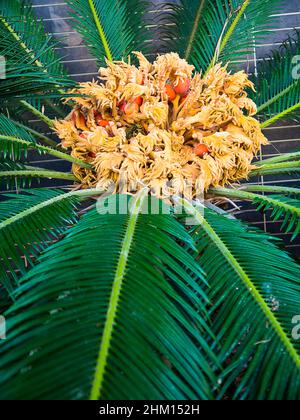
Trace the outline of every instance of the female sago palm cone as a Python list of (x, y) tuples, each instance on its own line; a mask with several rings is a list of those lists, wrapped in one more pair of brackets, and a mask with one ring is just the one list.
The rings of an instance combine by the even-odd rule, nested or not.
[(259, 122), (253, 118), (257, 111), (256, 105), (247, 95), (245, 88), (254, 89), (254, 85), (243, 71), (233, 74), (229, 73), (225, 67), (216, 64), (203, 78), (200, 73), (194, 74), (194, 68), (174, 53), (159, 56), (152, 65), (141, 53), (136, 53), (139, 63), (138, 67), (126, 62), (107, 62), (107, 67), (99, 69), (101, 82), (82, 83), (80, 90), (73, 91), (74, 97), (68, 99), (77, 105), (66, 120), (56, 122), (56, 128), (64, 148), (71, 148), (72, 156), (92, 164), (92, 170), (74, 165), (73, 172), (84, 187), (113, 188), (115, 192), (124, 192), (123, 187), (128, 192), (135, 192), (146, 185), (155, 196), (167, 198), (173, 195), (183, 194), (189, 198), (195, 198), (212, 186), (220, 186), (246, 178), (252, 168), (251, 162), (260, 149), (267, 141), (261, 130)]
[[(299, 151), (252, 162), (267, 140), (260, 130), (280, 121), (299, 120), (300, 79), (293, 78), (294, 56), (300, 54), (300, 35), (290, 38), (264, 62), (258, 60), (256, 72), (247, 76), (242, 70), (258, 44), (265, 44), (266, 31), (277, 26), (276, 7), (281, 0), (193, 0), (159, 1), (161, 9), (149, 14), (153, 2), (130, 0), (67, 0), (72, 35), (76, 31), (89, 49), (100, 70), (99, 81), (77, 85), (55, 54), (58, 43), (45, 33), (44, 25), (35, 18), (36, 9), (19, 0), (0, 0), (0, 55), (7, 58), (7, 78), (0, 81), (0, 182), (17, 193), (2, 194), (0, 206), (0, 312), (7, 320), (7, 339), (0, 342), (0, 399), (183, 400), (244, 399), (300, 399), (300, 342), (292, 331), (300, 306), (300, 266), (270, 235), (227, 214), (222, 204), (235, 199), (250, 202), (273, 219), (293, 240), (300, 232), (300, 189), (294, 184), (276, 185), (266, 176), (300, 173)], [(91, 200), (106, 191), (113, 194), (112, 202), (120, 206), (125, 201), (131, 211), (101, 212)], [(150, 191), (166, 203), (167, 215), (144, 211)], [(59, 189), (30, 184), (33, 178), (68, 182)], [(173, 210), (173, 203), (183, 205), (183, 215)], [(191, 214), (195, 223), (183, 223), (183, 216)], [(44, 161), (39, 154), (47, 154), (56, 159)], [(257, 176), (263, 176), (265, 183), (256, 185)], [(40, 129), (36, 125), (36, 119), (47, 124)], [(237, 185), (248, 176), (251, 182)]]

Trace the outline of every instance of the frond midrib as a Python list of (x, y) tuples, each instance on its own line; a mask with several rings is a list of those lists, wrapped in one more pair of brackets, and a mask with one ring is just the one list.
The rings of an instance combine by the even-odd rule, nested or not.
[(194, 216), (197, 221), (202, 227), (206, 233), (212, 240), (227, 261), (241, 279), (249, 292), (253, 297), (264, 314), (275, 332), (287, 350), (300, 373), (300, 358), (297, 351), (292, 344), (280, 323), (275, 316), (265, 301), (263, 297), (243, 268), (227, 246), (217, 234), (213, 228), (201, 213), (201, 212), (197, 210), (193, 204), (184, 199), (178, 199), (179, 203), (186, 209), (189, 214)]
[(288, 161), (291, 159), (300, 158), (300, 152), (294, 152), (292, 153), (285, 153), (285, 154), (270, 158), (265, 159), (254, 163), (255, 166), (267, 166), (271, 164), (279, 163), (283, 162)]
[(26, 45), (18, 34), (14, 29), (4, 17), (5, 16), (0, 16), (0, 20), (7, 29), (25, 51), (27, 54), (31, 54), (30, 57), (34, 60), (34, 64), (38, 67), (44, 69), (44, 72), (47, 72), (47, 70), (42, 62), (37, 59), (33, 51)]
[(25, 140), (17, 137), (2, 135), (0, 135), (0, 140), (16, 143), (20, 144), (29, 148), (32, 148), (48, 154), (70, 162), (78, 165), (85, 168), (91, 168), (91, 165), (88, 164), (79, 159), (75, 158), (68, 154), (55, 149)]
[(282, 97), (289, 93), (295, 86), (295, 85), (300, 82), (298, 80), (296, 83), (294, 82), (284, 89), (279, 93), (272, 98), (267, 101), (261, 105), (260, 106), (257, 111), (259, 113), (263, 111), (264, 109), (268, 107), (274, 103)]
[(76, 181), (76, 177), (70, 173), (60, 172), (58, 171), (44, 170), (41, 168), (36, 168), (34, 169), (15, 170), (5, 171), (0, 171), (0, 178), (7, 177), (5, 178), (14, 177), (16, 178), (21, 177), (46, 178), (51, 179), (60, 179), (65, 180)]
[(300, 169), (300, 161), (292, 161), (284, 162), (280, 162), (270, 163), (266, 163), (262, 165), (258, 166), (250, 172), (250, 177), (254, 176), (259, 175), (266, 173), (270, 171), (283, 170), (287, 170)]
[(197, 34), (197, 31), (199, 24), (202, 12), (203, 9), (205, 4), (205, 0), (200, 0), (199, 6), (198, 6), (197, 10), (193, 27), (187, 45), (186, 53), (185, 54), (185, 58), (188, 62), (192, 50), (195, 38)]
[(141, 211), (144, 201), (148, 194), (148, 189), (146, 188), (140, 191), (132, 200), (130, 203), (131, 207), (127, 223), (126, 230), (121, 249), (116, 271), (113, 282), (111, 294), (108, 307), (106, 321), (104, 326), (103, 333), (99, 350), (95, 372), (90, 396), (90, 400), (98, 401), (101, 396), (104, 376), (108, 358), (114, 323), (117, 315), (117, 309), (124, 279), (131, 247), (133, 243), (134, 237), (139, 215)]
[(241, 188), (241, 190), (251, 192), (267, 192), (271, 193), (271, 192), (275, 193), (284, 194), (289, 194), (300, 195), (300, 189), (291, 187), (272, 186), (262, 185), (250, 185), (244, 184)]
[(105, 32), (103, 28), (96, 9), (93, 0), (88, 0), (95, 23), (96, 26), (101, 40), (106, 54), (107, 58), (109, 61), (113, 61), (113, 57), (111, 52), (110, 50), (109, 43), (106, 37)]
[[(4, 16), (0, 16), (0, 20), (7, 29), (16, 40), (21, 47), (30, 57), (33, 61), (33, 64), (42, 69), (44, 73), (50, 75), (47, 68), (44, 63), (38, 60), (33, 50), (26, 45), (19, 35), (9, 23)], [(49, 127), (53, 127), (53, 121), (45, 116), (44, 114), (37, 109), (33, 107), (30, 103), (25, 100), (21, 100), (20, 103), (28, 110), (32, 112), (48, 125)], [(58, 89), (57, 92), (64, 93), (62, 89)]]
[(269, 119), (263, 123), (261, 124), (261, 128), (263, 129), (267, 127), (290, 114), (296, 111), (300, 108), (300, 102), (295, 105), (291, 107), (290, 107)]
[(214, 194), (228, 196), (226, 197), (239, 198), (245, 200), (253, 201), (258, 200), (262, 200), (269, 203), (273, 207), (277, 207), (279, 206), (285, 209), (285, 211), (297, 214), (300, 218), (300, 209), (287, 203), (282, 202), (274, 199), (269, 196), (256, 194), (249, 192), (241, 190), (235, 189), (217, 188), (213, 188), (209, 191)]

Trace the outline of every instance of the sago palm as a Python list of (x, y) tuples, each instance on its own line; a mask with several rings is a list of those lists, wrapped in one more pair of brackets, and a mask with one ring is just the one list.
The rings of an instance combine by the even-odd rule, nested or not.
[[(93, 98), (69, 78), (55, 53), (56, 42), (44, 32), (43, 24), (36, 19), (30, 5), (16, 0), (2, 0), (0, 7), (0, 55), (6, 58), (6, 79), (0, 81), (0, 175), (2, 190), (0, 206), (0, 308), (7, 321), (7, 339), (0, 342), (0, 399), (204, 399), (300, 399), (300, 343), (292, 333), (293, 319), (300, 311), (300, 272), (298, 263), (284, 250), (281, 242), (235, 218), (226, 208), (236, 199), (254, 203), (259, 211), (269, 212), (274, 220), (282, 222), (282, 230), (297, 236), (300, 230), (300, 189), (290, 187), (257, 185), (252, 182), (224, 184), (225, 170), (205, 190), (204, 201), (176, 194), (168, 201), (149, 196), (152, 175), (135, 188), (135, 194), (107, 194), (102, 176), (96, 180), (103, 163), (94, 164), (100, 153), (90, 151), (84, 143), (94, 131), (87, 124), (84, 104), (91, 104)], [(257, 41), (265, 37), (271, 22), (269, 16), (282, 2), (275, 0), (184, 0), (162, 4), (158, 13), (150, 14), (151, 2), (126, 0), (68, 0), (74, 24), (101, 67), (126, 66), (129, 54), (132, 65), (138, 65), (134, 51), (155, 55), (155, 44), (159, 45), (159, 53), (176, 52), (200, 73), (192, 82), (201, 84), (215, 69), (227, 73), (240, 70), (238, 59), (251, 53)], [(298, 120), (300, 81), (293, 77), (294, 57), (300, 49), (298, 33), (290, 38), (259, 67), (258, 76), (250, 77), (256, 88), (251, 97), (258, 107), (258, 117), (262, 129), (281, 120)], [(257, 176), (300, 172), (299, 151), (247, 165), (245, 175), (255, 181)], [(146, 90), (140, 90), (135, 102), (114, 104), (120, 126), (126, 119), (127, 141), (147, 135), (145, 126), (129, 122), (129, 114), (139, 113)], [(64, 138), (61, 127), (67, 123), (84, 144), (82, 153), (75, 147), (54, 141), (43, 130), (27, 123), (31, 113)], [(181, 94), (189, 94), (189, 85), (179, 75), (178, 84), (168, 86), (158, 102), (175, 114)], [(32, 152), (51, 155), (73, 165), (73, 171), (64, 172), (32, 166), (30, 158)], [(212, 159), (214, 143), (208, 146), (204, 136), (203, 144), (185, 149), (200, 166)], [(105, 108), (106, 116), (95, 112), (91, 125), (99, 118), (100, 131), (115, 120), (111, 109)], [(45, 180), (66, 180), (67, 187), (59, 189), (39, 186)], [(245, 117), (260, 131), (258, 124), (246, 113)], [(86, 182), (87, 176), (95, 176), (96, 182)], [(218, 63), (229, 64), (225, 71)], [(150, 211), (153, 204), (161, 211)], [(152, 31), (151, 18), (157, 25)], [(114, 213), (106, 210), (115, 205)], [(140, 86), (148, 86), (144, 79)]]

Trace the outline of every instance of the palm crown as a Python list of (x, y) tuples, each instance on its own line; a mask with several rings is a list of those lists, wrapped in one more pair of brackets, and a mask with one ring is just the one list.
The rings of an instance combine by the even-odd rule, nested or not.
[[(202, 204), (177, 197), (175, 204), (183, 207), (183, 214), (177, 214), (173, 204), (157, 201), (158, 206), (166, 207), (163, 215), (144, 211), (149, 199), (148, 188), (140, 188), (135, 195), (115, 195), (116, 205), (127, 204), (129, 212), (109, 214), (104, 207), (112, 198), (106, 197), (95, 210), (95, 199), (104, 192), (96, 188), (72, 189), (35, 188), (37, 180), (56, 179), (77, 183), (76, 172), (62, 172), (31, 166), (27, 155), (32, 151), (57, 157), (83, 169), (91, 168), (87, 161), (68, 152), (41, 131), (27, 123), (29, 112), (51, 128), (71, 112), (77, 86), (68, 76), (54, 51), (56, 43), (44, 30), (28, 3), (8, 0), (0, 4), (0, 54), (6, 58), (6, 78), (0, 81), (0, 178), (3, 187), (15, 188), (17, 192), (2, 194), (0, 205), (0, 308), (7, 318), (8, 337), (0, 343), (0, 394), (3, 399), (220, 399), (300, 399), (300, 345), (292, 333), (292, 321), (299, 311), (299, 266), (277, 240), (227, 214), (221, 204), (236, 199), (254, 202), (258, 210), (269, 211), (274, 219), (282, 221), (282, 229), (296, 237), (300, 230), (299, 189), (279, 186), (257, 186), (252, 183), (210, 188)], [(175, 5), (165, 2), (156, 16), (162, 48), (179, 54), (205, 76), (219, 62), (228, 63), (228, 69), (238, 70), (237, 58), (249, 54), (257, 41), (265, 36), (270, 24), (268, 16), (281, 3), (277, 0), (182, 0)], [(149, 1), (115, 0), (68, 0), (74, 24), (100, 65), (123, 58), (135, 51), (151, 52), (153, 33), (149, 27)], [(250, 96), (258, 106), (258, 116), (262, 129), (281, 120), (298, 120), (300, 81), (293, 77), (293, 58), (299, 49), (299, 34), (294, 34), (260, 66), (258, 75), (251, 78), (257, 88)], [(249, 176), (299, 172), (299, 151), (255, 163)], [(187, 216), (193, 217), (193, 223), (183, 223)]]

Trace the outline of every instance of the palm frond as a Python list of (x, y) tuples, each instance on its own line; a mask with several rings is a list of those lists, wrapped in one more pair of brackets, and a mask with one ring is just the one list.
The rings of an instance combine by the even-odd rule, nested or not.
[(281, 229), (288, 233), (293, 232), (292, 240), (294, 240), (298, 235), (300, 231), (300, 200), (279, 195), (264, 195), (256, 194), (238, 189), (215, 188), (210, 190), (212, 194), (218, 195), (251, 201), (258, 206), (258, 211), (262, 210), (265, 211), (272, 210), (270, 217), (276, 221), (283, 219)]
[(1, 139), (0, 142), (0, 153), (3, 158), (8, 158), (11, 160), (19, 160), (25, 155), (26, 158), (28, 146), (36, 147), (36, 140), (28, 132), (28, 131), (21, 127), (17, 127), (10, 119), (5, 116), (0, 114), (0, 135), (4, 137), (16, 137), (20, 139), (24, 140), (24, 144), (16, 142), (12, 142), (7, 140)]
[(181, 28), (180, 36), (178, 40), (178, 52), (190, 62), (196, 66), (197, 70), (207, 71), (218, 62), (226, 63), (231, 62), (230, 66), (237, 67), (232, 62), (239, 60), (243, 57), (253, 53), (255, 42), (262, 40), (271, 24), (270, 14), (274, 12), (279, 2), (278, 0), (237, 0), (233, 1), (229, 0), (181, 0), (182, 7), (177, 9), (177, 15), (175, 12), (175, 20), (178, 28)]
[(19, 178), (3, 175), (4, 174), (21, 171), (26, 171), (26, 166), (22, 163), (16, 162), (6, 158), (7, 159), (0, 159), (0, 186), (1, 190), (6, 189), (23, 188), (30, 187), (31, 183), (31, 178)]
[(34, 65), (44, 70), (49, 71), (53, 78), (55, 74), (60, 77), (66, 74), (65, 70), (59, 59), (55, 52), (56, 44), (51, 36), (45, 33), (44, 26), (37, 19), (29, 2), (17, 0), (12, 1), (8, 0), (2, 0), (0, 7), (0, 27), (1, 41), (0, 45), (1, 53), (6, 57), (8, 62), (28, 64)]
[(270, 158), (268, 158), (258, 161), (253, 164), (256, 166), (262, 166), (284, 162), (291, 161), (292, 163), (295, 159), (299, 159), (300, 157), (300, 152), (291, 152), (293, 153), (289, 153), (281, 154), (281, 155)]
[(273, 185), (267, 186), (269, 185), (258, 185), (248, 184), (244, 184), (240, 187), (243, 191), (256, 192), (277, 193), (279, 194), (292, 196), (296, 196), (300, 195), (300, 188), (286, 187), (279, 186)]
[[(38, 98), (49, 99), (54, 99), (53, 91), (57, 91), (58, 86), (65, 88), (70, 88), (75, 86), (75, 82), (67, 80), (63, 77), (54, 79), (42, 70), (38, 69), (31, 65), (10, 66), (8, 65), (6, 69), (5, 78), (0, 81), (0, 93), (1, 109), (3, 113), (6, 108), (11, 108), (19, 100), (30, 100)], [(58, 97), (62, 98), (63, 94), (59, 94)], [(43, 93), (41, 97), (41, 92)]]
[(280, 48), (276, 51), (258, 67), (258, 75), (254, 82), (256, 86), (256, 93), (251, 95), (258, 106), (258, 112), (262, 120), (262, 127), (264, 128), (281, 120), (299, 120), (299, 116), (300, 102), (299, 103), (300, 88), (299, 65), (295, 60), (300, 54), (300, 33), (297, 32), (295, 38), (290, 38), (282, 44)]
[(300, 273), (299, 266), (284, 252), (279, 249), (268, 236), (257, 230), (244, 226), (241, 222), (206, 210), (198, 209), (188, 202), (182, 202), (188, 212), (195, 218), (197, 225), (193, 231), (198, 250), (198, 262), (207, 274), (211, 288), (209, 295), (213, 305), (212, 310), (213, 320), (212, 328), (221, 345), (218, 353), (225, 370), (220, 376), (221, 388), (217, 398), (223, 398), (229, 388), (233, 389), (234, 399), (270, 399), (287, 399), (298, 400), (300, 396), (300, 343), (292, 337), (292, 319), (298, 311), (300, 303)]
[(259, 165), (255, 165), (258, 166), (250, 172), (249, 176), (251, 177), (255, 177), (261, 175), (265, 175), (288, 174), (299, 173), (300, 171), (300, 162), (299, 160), (295, 160), (284, 162), (280, 162), (280, 159), (277, 164), (276, 162), (276, 158), (273, 159), (275, 159), (275, 163), (271, 163), (265, 160), (263, 164)]
[[(26, 96), (26, 100), (21, 103), (26, 109), (28, 104), (31, 104), (31, 97), (38, 94), (38, 83), (40, 82), (40, 91), (39, 99), (45, 104), (48, 95), (54, 93), (59, 97), (63, 97), (65, 93), (64, 89), (74, 85), (74, 82), (68, 77), (64, 67), (56, 54), (55, 48), (58, 44), (51, 36), (45, 33), (44, 24), (37, 19), (31, 6), (27, 0), (2, 0), (0, 6), (0, 55), (4, 56), (6, 60), (6, 65), (7, 79), (0, 81), (2, 88), (2, 94), (6, 93), (6, 100), (1, 102), (0, 109), (3, 113), (6, 107), (15, 110), (16, 104), (9, 100), (12, 95), (19, 96)], [(30, 92), (30, 82), (33, 86)], [(41, 90), (46, 88), (45, 93)]]
[(30, 266), (34, 260), (42, 250), (46, 248), (49, 241), (55, 241), (65, 231), (69, 224), (73, 224), (77, 220), (76, 211), (80, 198), (85, 198), (94, 195), (96, 196), (102, 192), (95, 190), (77, 191), (69, 193), (65, 193), (61, 190), (39, 189), (33, 189), (17, 194), (2, 194), (0, 205), (0, 240), (1, 246), (0, 257), (1, 261), (0, 274), (0, 284), (4, 285), (10, 294), (18, 283), (18, 279), (26, 270), (26, 266)]
[(103, 65), (106, 57), (109, 61), (125, 58), (133, 51), (138, 49), (143, 51), (146, 47), (145, 42), (149, 37), (149, 31), (146, 27), (144, 20), (149, 2), (145, 1), (140, 2), (123, 0), (119, 1), (115, 0), (66, 0), (72, 9), (71, 15), (75, 20), (75, 26), (77, 30), (82, 36), (94, 57), (98, 60), (99, 65)]
[(12, 168), (8, 169), (2, 168), (0, 163), (0, 186), (9, 189), (17, 188), (15, 189), (30, 187), (33, 179), (40, 181), (41, 179), (58, 180), (64, 180), (73, 182), (76, 181), (76, 177), (73, 174), (51, 170), (46, 170), (42, 168), (34, 168), (30, 169), (21, 167), (13, 169)]
[(26, 155), (28, 149), (34, 149), (42, 153), (51, 155), (56, 157), (76, 164), (82, 167), (91, 167), (89, 165), (79, 159), (74, 158), (68, 154), (52, 148), (38, 144), (33, 136), (25, 129), (19, 125), (14, 124), (10, 119), (0, 114), (0, 157), (8, 158), (12, 160), (19, 160)]
[[(129, 204), (131, 210), (130, 214), (100, 214), (95, 211), (89, 212), (68, 234), (65, 239), (54, 245), (42, 256), (38, 265), (21, 281), (21, 285), (16, 294), (16, 303), (6, 315), (8, 327), (8, 338), (0, 347), (0, 390), (2, 398), (49, 399), (204, 399), (211, 398), (211, 385), (215, 380), (209, 361), (217, 362), (204, 337), (211, 334), (205, 321), (207, 300), (203, 289), (205, 285), (202, 271), (192, 257), (179, 243), (184, 243), (189, 250), (193, 245), (191, 238), (172, 215), (144, 214), (146, 196), (144, 192), (132, 199)], [(116, 205), (122, 205), (122, 198), (128, 206), (128, 198), (119, 197)]]

